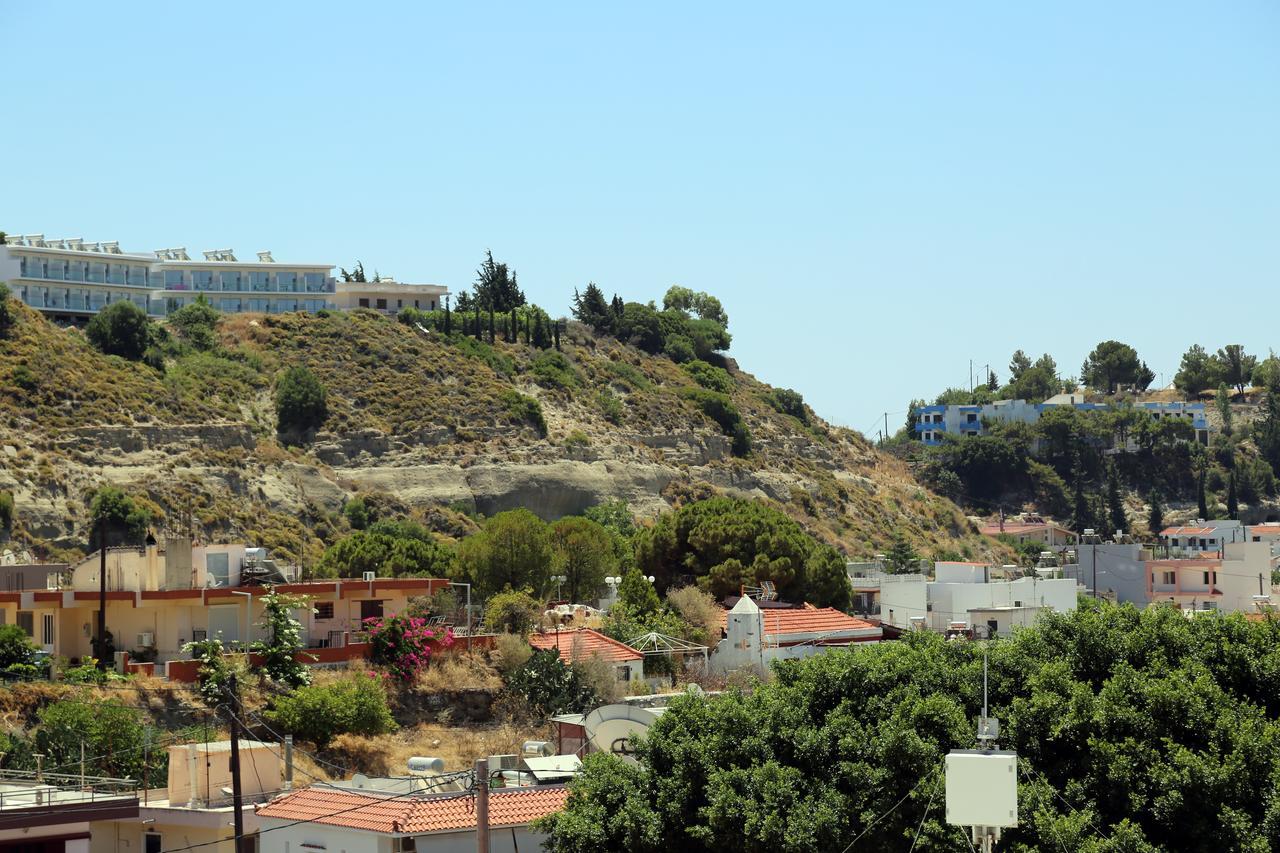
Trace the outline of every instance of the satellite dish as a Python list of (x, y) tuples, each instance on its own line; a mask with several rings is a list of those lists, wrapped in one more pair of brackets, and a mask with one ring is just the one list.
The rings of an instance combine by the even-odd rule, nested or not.
[(586, 715), (583, 723), (589, 742), (594, 750), (629, 757), (632, 751), (632, 741), (636, 736), (644, 734), (657, 720), (665, 709), (649, 709), (622, 703), (617, 703), (598, 707)]

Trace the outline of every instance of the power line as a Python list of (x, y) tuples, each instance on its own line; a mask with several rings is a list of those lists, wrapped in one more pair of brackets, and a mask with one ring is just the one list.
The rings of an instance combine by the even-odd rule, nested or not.
[(883, 820), (889, 816), (918, 789), (938, 768), (936, 766), (927, 770), (924, 776), (888, 810), (876, 818), (869, 824), (845, 847), (841, 853), (848, 853), (858, 841)]

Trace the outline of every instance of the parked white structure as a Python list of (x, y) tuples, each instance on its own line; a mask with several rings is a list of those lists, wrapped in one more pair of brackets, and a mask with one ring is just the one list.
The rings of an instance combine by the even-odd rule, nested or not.
[(116, 302), (130, 301), (152, 316), (165, 316), (202, 296), (223, 313), (315, 311), (334, 307), (335, 284), (330, 263), (289, 264), (276, 262), (269, 251), (258, 252), (255, 260), (242, 260), (230, 249), (204, 251), (201, 260), (190, 258), (185, 248), (160, 249), (152, 252), (123, 252), (117, 242), (91, 242), (80, 239), (47, 239), (42, 235), (8, 235), (7, 245), (0, 245), (0, 281), (7, 282), (16, 299), (59, 320), (82, 320)]
[(1217, 519), (1209, 520), (1197, 519), (1193, 524), (1169, 527), (1161, 531), (1160, 536), (1161, 543), (1171, 548), (1170, 556), (1180, 553), (1194, 554), (1202, 552), (1213, 552), (1220, 551), (1224, 545), (1234, 542), (1242, 542), (1248, 539), (1245, 528), (1239, 520), (1225, 519)]
[(1269, 542), (1227, 542), (1220, 555), (1210, 553), (1178, 558), (1157, 558), (1149, 548), (1134, 544), (1101, 543), (1080, 548), (1078, 565), (1064, 566), (1064, 572), (1100, 595), (1144, 607), (1153, 603), (1173, 604), (1185, 610), (1216, 610), (1226, 612), (1258, 612), (1260, 599), (1270, 596), (1271, 548)]
[(1076, 580), (1033, 576), (1004, 581), (990, 581), (990, 567), (977, 564), (939, 562), (935, 567), (936, 580), (930, 580), (922, 574), (885, 576), (881, 585), (881, 623), (899, 630), (924, 629), (940, 632), (957, 629), (968, 630), (984, 636), (1005, 636), (1015, 627), (1030, 626), (1044, 611), (1071, 612), (1077, 607), (1077, 585)]

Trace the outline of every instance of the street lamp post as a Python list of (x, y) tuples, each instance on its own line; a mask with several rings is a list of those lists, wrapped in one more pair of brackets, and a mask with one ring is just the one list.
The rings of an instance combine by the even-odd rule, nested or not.
[(568, 580), (567, 576), (561, 575), (556, 575), (551, 578), (557, 585), (557, 601), (561, 601), (561, 585)]

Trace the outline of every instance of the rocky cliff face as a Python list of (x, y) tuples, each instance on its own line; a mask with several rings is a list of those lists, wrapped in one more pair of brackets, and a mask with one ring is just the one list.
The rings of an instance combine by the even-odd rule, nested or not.
[[(651, 517), (681, 500), (718, 491), (775, 501), (820, 537), (859, 557), (883, 548), (895, 529), (903, 529), (924, 553), (945, 551), (978, 556), (989, 546), (953, 505), (923, 489), (900, 462), (878, 453), (857, 434), (831, 428), (809, 411), (803, 419), (779, 412), (769, 388), (728, 362), (729, 396), (752, 434), (752, 452), (735, 458), (731, 439), (688, 398), (699, 387), (685, 368), (574, 326), (554, 371), (544, 369), (550, 356), (523, 344), (461, 345), (372, 314), (227, 318), (220, 324), (221, 347), (211, 354), (172, 351), (163, 372), (93, 352), (77, 331), (54, 328), (32, 312), (21, 310), (18, 324), (0, 344), (0, 378), (0, 487), (13, 492), (18, 513), (14, 539), (59, 548), (84, 547), (86, 495), (103, 482), (114, 482), (150, 500), (163, 526), (196, 528), (205, 538), (245, 537), (305, 563), (336, 533), (334, 518), (351, 495), (369, 492), (426, 518), (447, 535), (467, 527), (464, 517), (523, 506), (550, 520), (609, 499), (623, 499), (638, 516)], [(293, 447), (275, 436), (270, 386), (280, 369), (300, 362), (314, 370), (328, 390), (330, 417), (321, 430)], [(512, 390), (539, 404), (546, 430), (512, 402)]]

